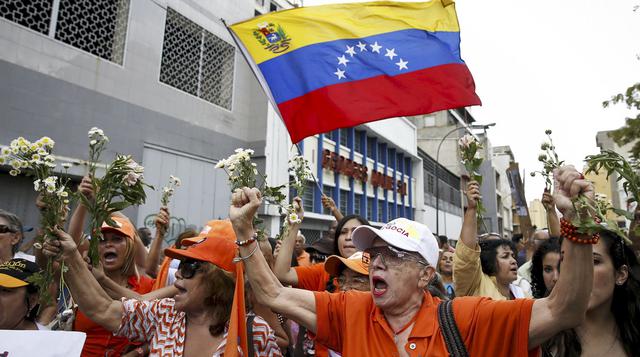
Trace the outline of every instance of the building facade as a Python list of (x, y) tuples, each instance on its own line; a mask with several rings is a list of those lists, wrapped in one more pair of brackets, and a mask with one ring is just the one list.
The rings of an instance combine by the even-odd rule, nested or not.
[[(188, 226), (198, 227), (211, 218), (225, 217), (228, 213), (229, 193), (226, 175), (213, 167), (215, 162), (239, 147), (255, 149), (258, 163), (264, 168), (267, 116), (267, 101), (248, 65), (237, 50), (221, 19), (231, 23), (255, 16), (256, 0), (243, 0), (214, 3), (202, 0), (98, 0), (92, 1), (38, 0), (29, 2), (3, 2), (0, 6), (0, 105), (3, 113), (0, 145), (8, 145), (11, 139), (21, 136), (33, 140), (45, 135), (56, 139), (55, 154), (74, 164), (69, 172), (76, 183), (87, 171), (86, 161), (88, 153), (87, 131), (93, 126), (101, 127), (111, 140), (103, 159), (108, 163), (116, 153), (129, 154), (145, 165), (145, 179), (158, 189), (166, 184), (171, 173), (184, 181), (170, 205), (173, 236)], [(35, 193), (29, 177), (9, 177), (5, 166), (0, 174), (0, 191), (4, 197), (2, 207), (18, 214), (31, 226), (37, 226), (38, 213), (34, 206)], [(159, 206), (160, 191), (148, 191), (147, 204), (124, 212), (139, 226), (148, 225)]]

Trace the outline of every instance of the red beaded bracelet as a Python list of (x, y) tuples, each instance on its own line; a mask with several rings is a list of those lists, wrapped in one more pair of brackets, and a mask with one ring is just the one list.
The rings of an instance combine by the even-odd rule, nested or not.
[(595, 244), (599, 241), (600, 235), (597, 233), (592, 236), (588, 239), (578, 238), (577, 228), (572, 223), (567, 220), (563, 219), (560, 220), (561, 230), (561, 236), (573, 242), (583, 244)]

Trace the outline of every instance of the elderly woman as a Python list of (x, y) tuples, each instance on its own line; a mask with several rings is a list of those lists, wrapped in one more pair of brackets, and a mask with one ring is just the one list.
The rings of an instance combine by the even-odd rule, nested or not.
[[(88, 270), (71, 237), (61, 230), (55, 232), (60, 239), (47, 241), (43, 248), (46, 255), (61, 257), (69, 268), (65, 275), (65, 279), (78, 305), (91, 319), (116, 335), (148, 343), (150, 347), (150, 356), (221, 356), (248, 355), (249, 348), (247, 344), (242, 265), (236, 262), (237, 249), (234, 243), (236, 239), (229, 221), (213, 221), (210, 225), (207, 233), (191, 239), (191, 245), (185, 250), (170, 248), (165, 250), (165, 255), (181, 260), (174, 285), (179, 292), (175, 297), (148, 301), (130, 299), (112, 300), (100, 287)], [(272, 330), (262, 318), (254, 317), (251, 340), (253, 349), (258, 356), (280, 355)]]
[(36, 306), (38, 301), (39, 294), (37, 286), (29, 282), (29, 278), (40, 271), (39, 267), (36, 263), (23, 259), (12, 259), (0, 264), (0, 330), (43, 330), (47, 328), (40, 324), (36, 319), (37, 310)]
[(490, 297), (496, 300), (507, 300), (526, 297), (525, 292), (517, 285), (513, 284), (518, 278), (517, 272), (518, 268), (516, 257), (517, 251), (515, 244), (510, 240), (499, 238), (486, 238), (478, 243), (476, 238), (477, 226), (476, 214), (477, 204), (480, 198), (479, 184), (472, 180), (468, 185), (467, 190), (468, 206), (465, 214), (459, 242), (456, 247), (453, 264), (453, 280), (455, 287), (455, 296), (479, 296)]
[[(536, 300), (497, 301), (481, 297), (457, 298), (445, 304), (425, 291), (435, 272), (439, 250), (436, 239), (425, 225), (402, 218), (389, 222), (380, 229), (364, 226), (357, 228), (352, 236), (355, 246), (364, 251), (363, 256), (369, 263), (370, 292), (351, 291), (333, 294), (284, 287), (271, 272), (251, 237), (253, 217), (262, 203), (258, 189), (242, 188), (233, 193), (230, 215), (253, 290), (259, 301), (299, 322), (316, 334), (317, 341), (346, 356), (442, 356), (454, 353), (453, 346), (466, 348), (470, 356), (537, 356), (538, 346), (559, 331), (579, 325), (584, 317), (590, 293), (593, 271), (591, 261), (592, 245), (566, 241), (563, 246), (565, 267), (550, 297)], [(558, 169), (556, 178), (562, 188), (557, 194), (557, 207), (568, 217), (573, 216), (571, 199), (579, 193), (593, 200), (593, 186), (571, 167)], [(457, 339), (453, 330), (458, 330)]]

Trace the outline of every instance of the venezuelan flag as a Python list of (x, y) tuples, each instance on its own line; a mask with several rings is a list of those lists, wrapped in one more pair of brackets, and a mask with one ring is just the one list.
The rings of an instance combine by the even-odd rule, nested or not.
[(292, 141), (297, 142), (310, 135), (391, 117), (425, 114), (441, 110), (480, 104), (472, 76), (460, 55), (460, 35), (455, 6), (452, 1), (435, 0), (423, 3), (378, 2), (343, 4), (296, 8), (264, 15), (230, 26), (231, 33), (241, 45), (242, 50), (253, 60), (259, 77), (289, 130)]

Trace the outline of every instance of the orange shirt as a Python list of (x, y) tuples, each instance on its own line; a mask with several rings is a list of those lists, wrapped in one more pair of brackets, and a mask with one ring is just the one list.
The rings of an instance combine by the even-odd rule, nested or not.
[(302, 251), (302, 253), (296, 258), (297, 260), (298, 266), (311, 266), (310, 255), (308, 252), (304, 251)]
[(309, 266), (302, 266), (294, 267), (298, 278), (297, 288), (306, 290), (315, 291), (325, 291), (327, 283), (330, 279), (330, 275), (325, 271), (324, 267), (324, 263), (320, 263)]
[[(315, 292), (317, 320), (317, 330), (316, 341), (346, 356), (398, 356), (393, 332), (380, 309), (376, 307), (369, 292), (350, 291), (345, 293)], [(534, 300), (522, 299), (507, 301), (496, 301), (481, 297), (464, 297), (454, 299), (453, 308), (457, 325), (470, 356), (538, 356), (538, 348), (528, 352), (528, 333), (532, 307)], [(438, 323), (437, 306), (441, 300), (425, 293), (422, 306), (404, 349), (412, 357), (422, 356), (439, 357), (448, 356), (446, 346)]]
[[(85, 314), (78, 310), (76, 314), (76, 318), (74, 322), (74, 331), (86, 332), (86, 338), (81, 355), (83, 357), (121, 356), (129, 344), (139, 345), (142, 343), (136, 342), (130, 342), (127, 338), (114, 336), (111, 332), (89, 319)], [(154, 280), (145, 276), (140, 276), (139, 281), (134, 275), (128, 278), (128, 283), (132, 290), (140, 294), (145, 294), (152, 291)]]

